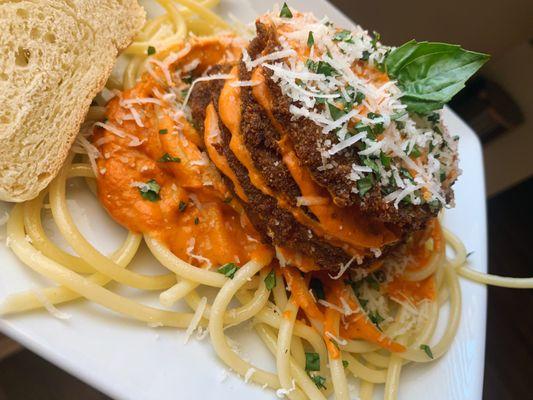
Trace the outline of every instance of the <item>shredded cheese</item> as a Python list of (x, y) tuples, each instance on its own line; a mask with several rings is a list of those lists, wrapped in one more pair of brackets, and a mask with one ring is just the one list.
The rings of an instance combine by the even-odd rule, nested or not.
[(185, 333), (184, 344), (187, 344), (192, 334), (197, 327), (200, 322), (207, 305), (207, 299), (204, 295), (204, 297), (202, 297), (187, 329)]

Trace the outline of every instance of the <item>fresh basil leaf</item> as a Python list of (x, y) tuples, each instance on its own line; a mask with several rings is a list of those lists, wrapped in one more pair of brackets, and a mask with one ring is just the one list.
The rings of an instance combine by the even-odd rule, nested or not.
[(346, 368), (349, 366), (349, 362), (346, 360), (342, 360), (343, 367)]
[(275, 271), (272, 269), (267, 275), (264, 280), (267, 290), (272, 290), (276, 285), (277, 284), (276, 279)]
[(140, 193), (143, 198), (152, 202), (154, 202), (161, 199), (159, 194), (160, 190), (160, 185), (153, 179), (148, 180), (145, 184), (138, 188)]
[(320, 369), (320, 357), (318, 353), (310, 352), (306, 352), (305, 355), (306, 360), (305, 369), (307, 371), (319, 371)]
[(216, 270), (220, 273), (231, 279), (233, 279), (234, 276), (237, 270), (238, 269), (236, 264), (232, 262), (223, 265)]
[(396, 80), (403, 93), (402, 102), (407, 105), (407, 111), (426, 114), (439, 109), (464, 87), (466, 81), (489, 59), (489, 55), (462, 49), (459, 45), (433, 42), (417, 42), (412, 40), (389, 53), (385, 61), (386, 71), (390, 77)]

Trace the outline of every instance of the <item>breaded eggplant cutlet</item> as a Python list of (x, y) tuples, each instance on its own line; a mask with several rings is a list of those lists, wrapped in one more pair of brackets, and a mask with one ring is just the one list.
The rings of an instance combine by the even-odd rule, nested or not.
[(193, 88), (189, 101), (193, 122), (204, 131), (204, 140), (212, 144), (211, 158), (243, 205), (251, 221), (266, 242), (275, 245), (280, 262), (295, 265), (304, 270), (324, 269), (332, 273), (349, 268), (378, 268), (385, 257), (417, 231), (423, 230), (442, 207), (453, 201), (452, 185), (458, 175), (455, 138), (451, 138), (436, 112), (423, 117), (408, 113), (400, 100), (401, 92), (383, 70), (383, 60), (389, 49), (360, 28), (350, 31), (337, 28), (327, 21), (317, 21), (312, 15), (295, 13), (289, 20), (269, 13), (256, 21), (256, 36), (244, 50), (239, 65), (217, 65), (211, 71), (231, 75), (231, 79), (199, 82)]

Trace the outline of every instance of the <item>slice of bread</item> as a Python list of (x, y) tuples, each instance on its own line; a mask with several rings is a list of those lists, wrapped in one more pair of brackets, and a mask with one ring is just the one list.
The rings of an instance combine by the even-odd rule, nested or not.
[(84, 119), (93, 98), (103, 87), (112, 69), (119, 51), (127, 46), (145, 22), (145, 10), (134, 0), (41, 0), (37, 1), (19, 0), (0, 3), (0, 200), (19, 202), (34, 198), (54, 177), (63, 163)]

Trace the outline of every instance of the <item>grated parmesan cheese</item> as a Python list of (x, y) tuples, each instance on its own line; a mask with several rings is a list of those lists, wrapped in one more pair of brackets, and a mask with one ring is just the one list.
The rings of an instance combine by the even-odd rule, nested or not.
[(197, 327), (200, 322), (207, 305), (207, 299), (204, 295), (204, 297), (202, 297), (187, 329), (185, 333), (184, 344), (187, 344), (192, 334)]

